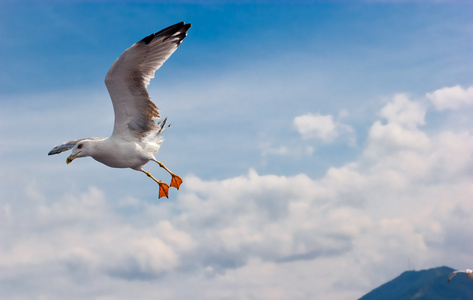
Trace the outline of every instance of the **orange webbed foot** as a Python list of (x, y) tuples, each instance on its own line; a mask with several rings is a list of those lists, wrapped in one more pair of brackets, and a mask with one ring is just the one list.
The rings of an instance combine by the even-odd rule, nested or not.
[(175, 188), (178, 189), (179, 189), (179, 188), (183, 181), (180, 177), (174, 174), (170, 174), (172, 175), (171, 183), (170, 186)]
[(159, 195), (158, 199), (164, 197), (168, 198), (169, 191), (169, 187), (166, 183), (160, 182), (159, 185)]

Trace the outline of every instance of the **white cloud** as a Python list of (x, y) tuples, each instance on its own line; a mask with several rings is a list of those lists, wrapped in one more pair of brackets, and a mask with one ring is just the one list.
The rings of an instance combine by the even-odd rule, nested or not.
[(394, 96), (392, 103), (391, 101), (381, 110), (380, 115), (388, 121), (389, 123), (398, 124), (407, 128), (414, 128), (420, 125), (424, 125), (425, 121), (425, 109), (420, 103), (409, 100), (407, 96), (403, 94), (398, 94)]
[[(305, 139), (319, 139), (323, 141), (328, 143), (334, 141), (340, 134), (353, 131), (353, 129), (349, 126), (341, 123), (339, 120), (335, 121), (333, 115), (322, 115), (318, 113), (309, 113), (295, 117), (293, 123), (297, 130), (301, 135)], [(345, 110), (340, 113), (339, 119), (347, 115)]]
[(458, 85), (451, 87), (445, 87), (437, 90), (431, 93), (427, 93), (427, 97), (434, 105), (436, 109), (440, 111), (450, 109), (457, 109), (463, 106), (469, 105), (473, 105), (473, 87), (469, 87), (465, 89)]
[(297, 116), (294, 120), (294, 124), (299, 133), (305, 138), (316, 138), (320, 139), (324, 141), (332, 141), (338, 134), (336, 131), (336, 126), (333, 120), (333, 115), (307, 114), (305, 115)]
[(431, 142), (427, 134), (418, 128), (419, 125), (424, 125), (426, 110), (420, 103), (410, 100), (406, 95), (398, 94), (388, 103), (381, 109), (380, 116), (384, 118), (386, 122), (379, 120), (372, 125), (369, 131), (369, 138), (368, 143), (364, 151), (365, 156), (370, 157), (375, 160), (380, 159), (386, 160), (391, 156), (400, 152), (407, 156), (415, 155), (412, 159), (412, 163), (416, 164), (416, 157), (424, 152), (429, 150), (432, 146)]

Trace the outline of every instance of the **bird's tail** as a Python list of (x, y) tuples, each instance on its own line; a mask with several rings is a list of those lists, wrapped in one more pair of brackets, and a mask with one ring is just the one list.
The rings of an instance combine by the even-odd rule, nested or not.
[(167, 128), (171, 127), (171, 125), (165, 126), (166, 124), (167, 118), (164, 119), (158, 122), (158, 125), (159, 129), (154, 133), (152, 133), (146, 137), (148, 141), (153, 141), (159, 145), (161, 145), (164, 140), (162, 134)]

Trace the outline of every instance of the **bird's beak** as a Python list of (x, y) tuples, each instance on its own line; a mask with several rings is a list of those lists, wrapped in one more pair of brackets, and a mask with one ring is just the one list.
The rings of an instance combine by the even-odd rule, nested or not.
[(68, 164), (72, 162), (75, 158), (77, 158), (78, 155), (81, 151), (80, 151), (75, 154), (71, 154), (68, 158), (67, 156), (66, 163)]

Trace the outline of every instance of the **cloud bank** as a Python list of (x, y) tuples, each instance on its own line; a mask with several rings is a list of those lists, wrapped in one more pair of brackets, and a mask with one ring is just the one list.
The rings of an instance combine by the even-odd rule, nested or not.
[[(174, 200), (157, 203), (124, 196), (118, 199), (110, 199), (105, 191), (92, 186), (85, 190), (75, 191), (69, 190), (54, 198), (49, 198), (43, 187), (33, 182), (24, 183), (28, 187), (11, 197), (0, 200), (0, 268), (0, 289), (8, 299), (129, 299), (140, 295), (140, 299), (354, 299), (413, 265), (420, 268), (442, 265), (460, 266), (470, 260), (473, 249), (471, 238), (473, 231), (471, 198), (473, 194), (473, 136), (471, 130), (453, 131), (446, 127), (433, 131), (425, 130), (428, 107), (423, 101), (398, 93), (383, 107), (368, 130), (361, 154), (358, 158), (340, 167), (330, 167), (322, 178), (312, 178), (302, 173), (294, 176), (262, 175), (252, 168), (245, 174), (222, 180), (205, 180), (193, 175), (185, 176), (185, 187)], [(340, 126), (331, 115), (307, 114), (294, 117), (294, 123), (302, 138), (315, 138), (327, 141), (345, 136), (339, 134)], [(453, 88), (445, 88), (426, 95), (430, 99), (439, 99)]]

